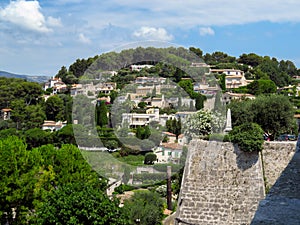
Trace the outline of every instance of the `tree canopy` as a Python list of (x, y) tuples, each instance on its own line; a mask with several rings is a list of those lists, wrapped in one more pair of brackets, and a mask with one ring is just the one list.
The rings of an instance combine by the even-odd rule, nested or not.
[(232, 122), (233, 126), (237, 126), (241, 125), (245, 123), (253, 122), (259, 124), (264, 131), (267, 132), (273, 136), (273, 138), (282, 133), (294, 131), (295, 133), (296, 126), (296, 122), (294, 119), (294, 110), (293, 106), (289, 100), (288, 97), (280, 95), (273, 95), (267, 96), (261, 95), (263, 96), (259, 96), (254, 100), (238, 101), (234, 101), (228, 106), (231, 110), (232, 116)]

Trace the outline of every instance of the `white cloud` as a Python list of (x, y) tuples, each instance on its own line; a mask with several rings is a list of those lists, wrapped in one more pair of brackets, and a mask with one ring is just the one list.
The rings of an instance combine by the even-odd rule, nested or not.
[(209, 27), (201, 27), (199, 31), (201, 36), (212, 35), (216, 34), (215, 33), (213, 29)]
[(300, 7), (300, 1), (292, 0), (286, 0), (283, 4), (282, 0), (254, 0), (245, 2), (238, 0), (213, 0), (207, 1), (201, 0), (181, 1), (167, 0), (163, 1), (159, 0), (146, 1), (141, 5), (139, 0), (122, 1), (120, 0), (111, 0), (110, 4), (129, 9), (131, 11), (130, 15), (121, 13), (120, 17), (113, 19), (123, 21), (125, 17), (130, 18), (133, 12), (135, 17), (140, 19), (128, 22), (128, 24), (147, 23), (149, 27), (155, 24), (163, 24), (160, 26), (170, 26), (189, 27), (198, 25), (205, 26), (221, 25), (243, 24), (262, 21), (279, 22), (300, 22), (300, 15), (299, 11)]
[(59, 18), (54, 18), (50, 16), (47, 18), (47, 25), (49, 25), (51, 27), (62, 27), (61, 19)]
[(84, 43), (85, 44), (90, 44), (91, 42), (92, 41), (88, 38), (82, 33), (80, 33), (78, 37), (80, 42)]
[(43, 33), (51, 32), (52, 30), (48, 25), (53, 27), (61, 25), (60, 19), (57, 19), (52, 17), (48, 17), (47, 22), (40, 10), (41, 8), (38, 1), (34, 0), (35, 1), (16, 0), (18, 1), (11, 1), (9, 5), (2, 9), (0, 9), (0, 20), (5, 21), (20, 27), (24, 29), (33, 31)]
[(168, 33), (164, 28), (160, 28), (150, 27), (145, 26), (143, 27), (142, 27), (138, 30), (133, 33), (133, 35), (140, 38), (149, 39), (153, 39), (165, 41), (169, 41), (173, 39), (173, 36), (169, 34)]

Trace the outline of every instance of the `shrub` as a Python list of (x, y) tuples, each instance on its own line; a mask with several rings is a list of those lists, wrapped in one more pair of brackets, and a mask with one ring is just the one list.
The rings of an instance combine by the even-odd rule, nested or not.
[(126, 191), (130, 191), (134, 190), (134, 187), (133, 187), (129, 185), (122, 184), (120, 185), (114, 189), (114, 193), (115, 192), (118, 194), (122, 194)]
[(145, 155), (144, 164), (150, 165), (153, 165), (157, 158), (156, 154), (152, 153), (148, 153)]
[(254, 123), (246, 123), (239, 126), (234, 127), (232, 131), (230, 132), (230, 136), (233, 143), (237, 143), (240, 149), (240, 150), (248, 152), (257, 151), (262, 151), (263, 137), (264, 132), (263, 131), (259, 125)]

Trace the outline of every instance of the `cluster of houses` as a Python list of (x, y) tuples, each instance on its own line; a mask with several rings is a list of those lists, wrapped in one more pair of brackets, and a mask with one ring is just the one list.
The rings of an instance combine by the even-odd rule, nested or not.
[[(149, 77), (139, 76), (132, 83), (136, 87), (134, 91), (118, 97), (119, 102), (124, 102), (129, 99), (137, 107), (140, 102), (144, 102), (146, 106), (145, 113), (138, 113), (134, 112), (122, 114), (122, 125), (126, 124), (132, 128), (149, 125), (151, 122), (155, 122), (165, 127), (167, 119), (179, 119), (184, 120), (193, 111), (182, 111), (172, 114), (160, 114), (160, 109), (171, 106), (176, 108), (180, 105), (188, 108), (195, 105), (195, 100), (191, 99), (187, 97), (171, 96), (166, 97), (163, 91), (167, 89), (171, 90), (177, 88), (176, 84), (170, 84), (167, 78), (161, 77)], [(44, 84), (44, 90), (52, 90), (51, 95), (62, 93), (69, 89), (71, 96), (84, 95), (94, 99), (102, 92), (105, 96), (97, 100), (102, 100), (110, 102), (109, 94), (113, 91), (118, 91), (116, 82), (96, 82), (88, 84), (74, 84), (68, 87), (60, 78), (54, 77)], [(155, 151), (158, 157), (158, 162), (178, 162), (182, 153), (182, 149), (186, 141), (183, 134), (176, 138), (176, 134), (167, 133), (162, 134), (167, 136), (167, 142), (159, 145)], [(199, 67), (208, 69), (208, 74), (225, 74), (225, 83), (228, 90), (247, 85), (250, 81), (246, 80), (243, 71), (234, 69), (213, 69), (208, 65), (204, 63), (192, 63), (191, 67)], [(205, 81), (194, 83), (194, 91), (209, 96), (214, 96), (218, 90), (218, 84), (210, 85)], [(41, 128), (44, 130), (56, 131), (66, 126), (66, 122), (45, 121)], [(248, 94), (237, 94), (228, 92), (222, 95), (223, 103), (229, 103), (232, 99), (251, 98), (255, 97)], [(144, 69), (154, 67), (151, 65), (131, 65), (130, 70), (139, 72)], [(11, 109), (1, 109), (1, 118), (4, 120), (9, 120), (11, 115)], [(116, 74), (113, 70), (112, 76)]]

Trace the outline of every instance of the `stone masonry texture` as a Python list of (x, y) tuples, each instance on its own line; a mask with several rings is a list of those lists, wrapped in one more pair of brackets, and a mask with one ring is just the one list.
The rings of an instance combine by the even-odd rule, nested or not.
[(262, 154), (262, 160), (264, 169), (265, 181), (266, 188), (268, 189), (272, 187), (280, 176), (282, 172), (285, 169), (295, 153), (296, 146), (296, 142), (265, 142), (263, 147)]
[(198, 140), (200, 141), (192, 141), (189, 146), (189, 152), (186, 164), (179, 202), (178, 204), (179, 208), (176, 219), (176, 224), (203, 224), (207, 225), (226, 224), (249, 224), (257, 209), (258, 203), (264, 196), (264, 188), (261, 163), (258, 153), (246, 153), (241, 151), (231, 143), (212, 142)]
[(261, 201), (255, 215), (251, 225), (300, 225), (300, 154), (299, 149), (293, 157), (281, 174), (275, 183), (271, 188), (265, 199)]
[[(222, 224), (233, 224), (246, 225), (250, 224), (257, 210), (260, 200), (264, 199), (265, 195), (265, 190), (264, 177), (270, 187), (274, 184), (293, 156), (296, 147), (296, 143), (265, 143), (263, 153), (261, 154), (256, 152), (250, 153), (240, 151), (239, 148), (231, 143), (226, 143), (210, 141), (195, 140), (190, 143), (189, 150), (184, 173), (179, 201), (175, 218), (175, 224), (215, 225)], [(265, 167), (263, 170), (262, 161)]]

